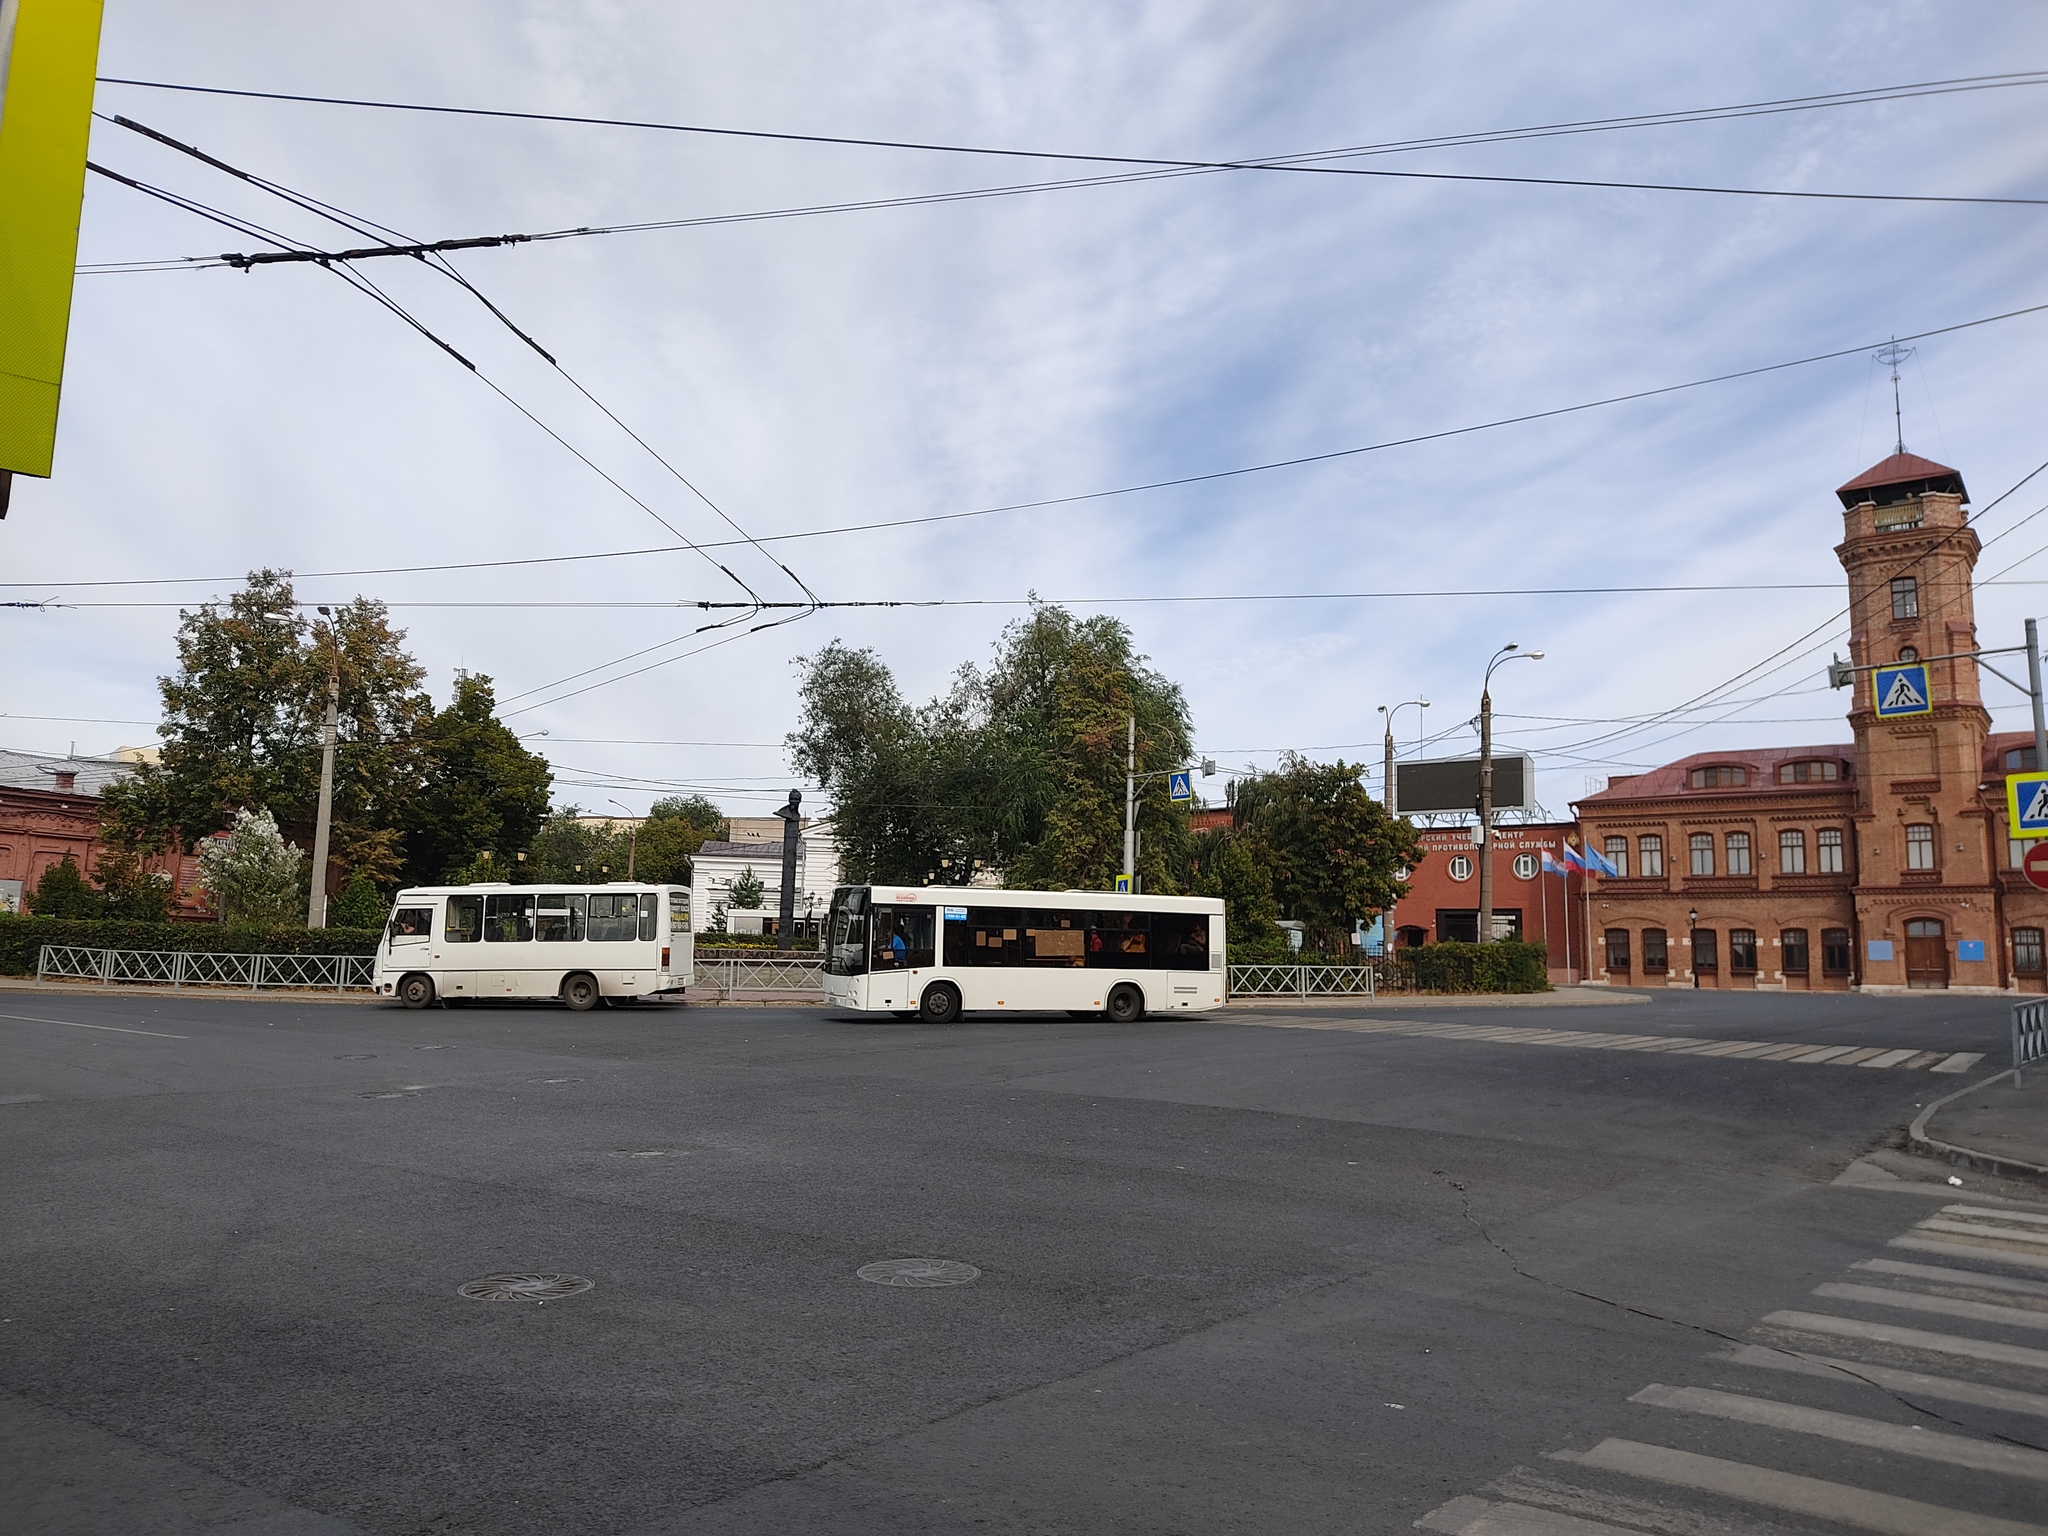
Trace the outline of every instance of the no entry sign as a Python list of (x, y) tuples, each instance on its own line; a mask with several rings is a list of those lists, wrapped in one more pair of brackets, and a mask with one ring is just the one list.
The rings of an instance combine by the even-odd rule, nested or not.
[(2037, 841), (2030, 845), (2022, 863), (2022, 872), (2029, 883), (2039, 889), (2048, 890), (2048, 841)]

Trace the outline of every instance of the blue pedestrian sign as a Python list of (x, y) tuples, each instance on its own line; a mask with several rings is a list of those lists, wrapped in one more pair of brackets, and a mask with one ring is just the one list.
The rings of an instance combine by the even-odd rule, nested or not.
[(1889, 667), (1874, 668), (1872, 674), (1873, 704), (1878, 719), (1889, 719), (1929, 714), (1932, 708), (1927, 668), (1923, 662)]
[(2027, 771), (2008, 774), (2006, 782), (2009, 836), (2015, 839), (2032, 839), (2048, 837), (2048, 772)]
[(1170, 799), (1175, 802), (1192, 801), (1191, 771), (1183, 770), (1170, 773), (1168, 777)]
[(1115, 877), (1114, 892), (1118, 894), (1132, 894), (1133, 875), (1125, 873), (1118, 873)]

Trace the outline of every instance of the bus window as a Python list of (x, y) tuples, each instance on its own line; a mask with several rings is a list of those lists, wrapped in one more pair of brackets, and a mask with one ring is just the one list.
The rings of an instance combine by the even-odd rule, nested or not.
[(458, 895), (449, 897), (444, 932), (444, 941), (451, 944), (477, 942), (481, 935), (484, 900), (481, 896)]
[(535, 938), (540, 942), (567, 942), (584, 940), (587, 899), (583, 894), (556, 894), (539, 895)]
[(1149, 963), (1152, 914), (1143, 912), (1098, 912), (1093, 915), (1086, 943), (1088, 965), (1120, 968), (1147, 967)]
[(1021, 909), (969, 907), (965, 921), (953, 921), (946, 924), (946, 963), (951, 966), (982, 967), (1024, 964), (1026, 913)]
[(1034, 910), (1027, 915), (1023, 946), (1023, 964), (1036, 967), (1079, 967), (1085, 964), (1085, 930), (1083, 913)]
[(652, 942), (656, 936), (657, 910), (657, 896), (653, 893), (642, 893), (639, 898), (638, 938), (643, 942)]
[(634, 893), (596, 892), (589, 895), (589, 912), (587, 935), (591, 942), (613, 942), (632, 941), (637, 933), (638, 899)]
[(863, 975), (867, 969), (865, 889), (848, 887), (835, 890), (828, 917), (825, 968), (829, 975)]
[(688, 889), (677, 887), (669, 890), (669, 931), (672, 936), (691, 933), (690, 916), (690, 895)]
[(493, 895), (486, 898), (484, 937), (486, 942), (530, 942), (534, 935), (534, 898), (530, 896)]
[(432, 907), (400, 907), (394, 913), (388, 929), (390, 946), (406, 943), (421, 943), (431, 938), (434, 915)]
[(1159, 913), (1153, 915), (1154, 952), (1152, 958), (1154, 968), (1181, 970), (1207, 970), (1209, 966), (1208, 920), (1203, 914)]
[(924, 906), (891, 907), (877, 906), (873, 912), (871, 953), (874, 970), (926, 968), (935, 964), (935, 909)]

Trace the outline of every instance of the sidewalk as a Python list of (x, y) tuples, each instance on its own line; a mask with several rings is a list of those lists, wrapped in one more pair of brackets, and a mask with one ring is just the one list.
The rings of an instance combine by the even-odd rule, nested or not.
[(2048, 1063), (2037, 1063), (2026, 1070), (2022, 1087), (2014, 1089), (2010, 1071), (1966, 1090), (1949, 1101), (1936, 1105), (1923, 1124), (1916, 1124), (1915, 1149), (1989, 1172), (2048, 1179)]
[(1286, 1007), (1291, 1008), (1317, 1008), (1328, 1007), (1412, 1009), (1421, 1008), (1550, 1007), (1609, 1006), (1650, 1002), (1647, 994), (1596, 987), (1567, 986), (1542, 993), (1510, 994), (1424, 994), (1382, 993), (1372, 996), (1359, 995), (1233, 994), (1224, 1006), (1232, 1008)]

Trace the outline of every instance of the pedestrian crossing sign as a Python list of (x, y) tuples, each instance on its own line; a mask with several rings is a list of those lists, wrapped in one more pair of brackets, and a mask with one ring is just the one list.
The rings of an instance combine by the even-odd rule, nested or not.
[(1188, 770), (1170, 772), (1168, 778), (1170, 799), (1175, 802), (1186, 802), (1192, 800), (1191, 774)]
[(2009, 836), (2014, 839), (2030, 839), (2048, 837), (2048, 772), (2030, 771), (2010, 773), (2006, 781), (2008, 809)]
[(1876, 714), (1880, 720), (1927, 714), (1932, 712), (1931, 696), (1926, 665), (1922, 663), (1874, 668), (1872, 672), (1873, 703)]
[(1119, 873), (1115, 876), (1114, 891), (1118, 894), (1131, 894), (1133, 890), (1133, 876), (1127, 873)]

